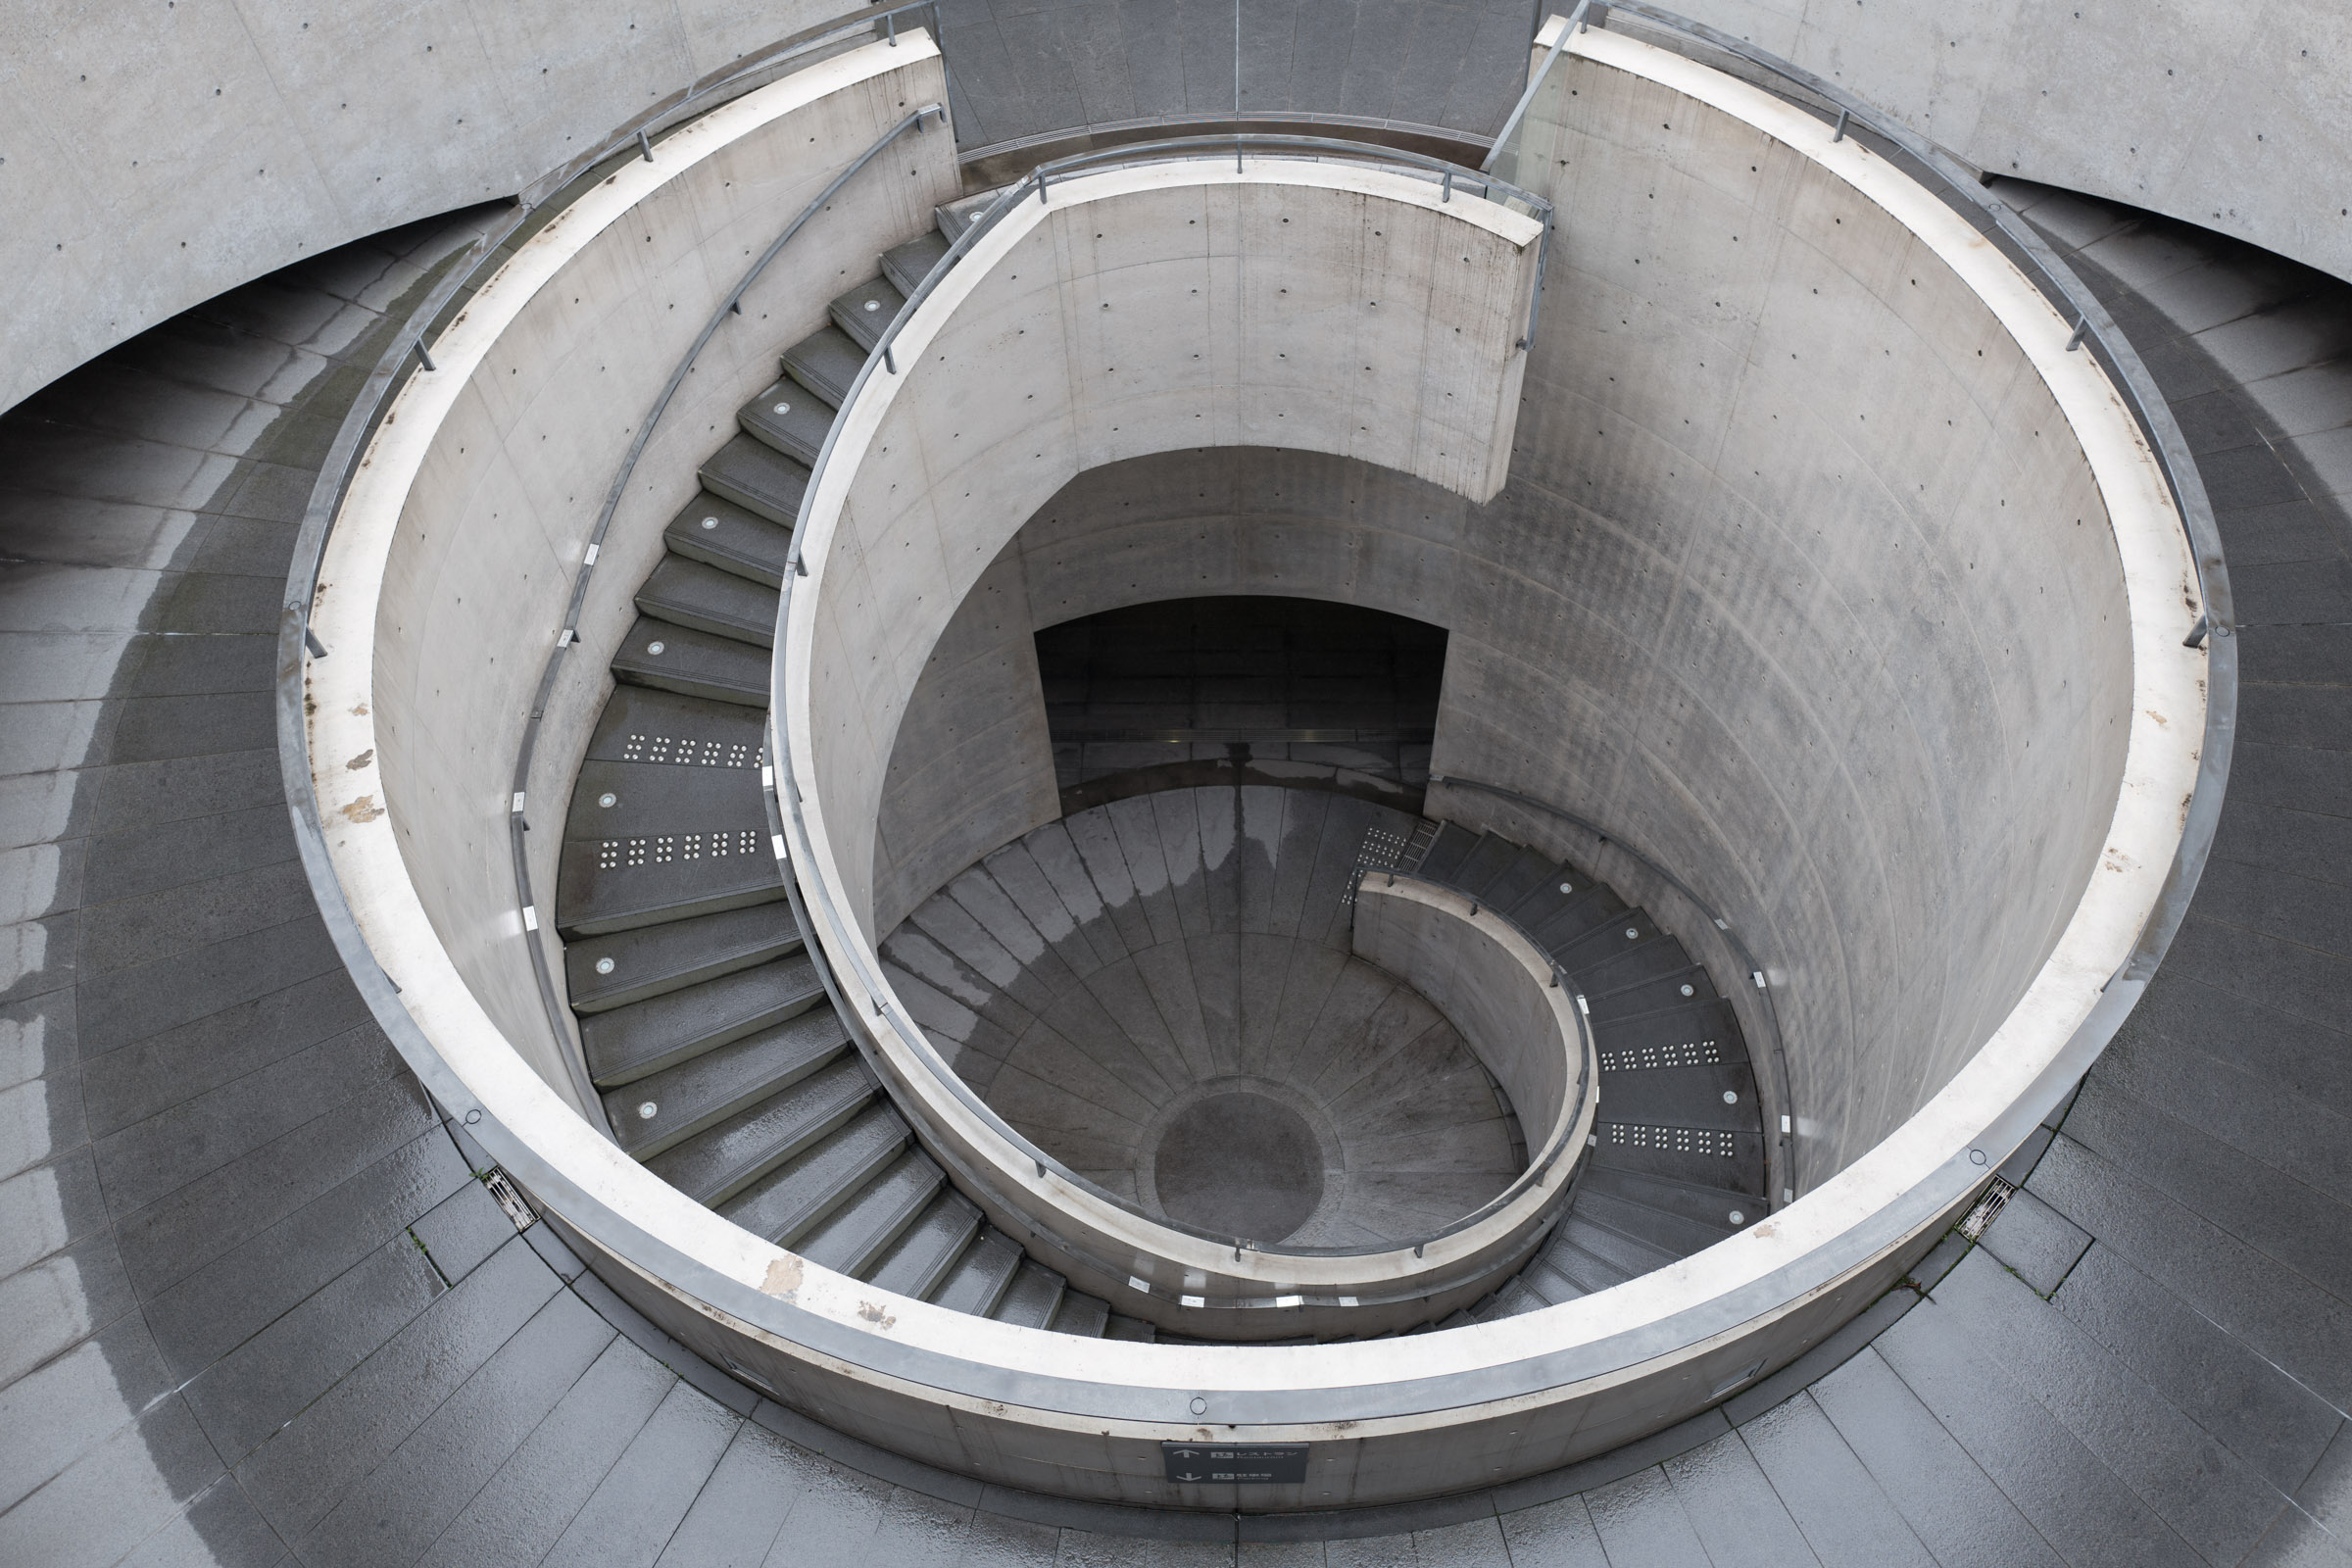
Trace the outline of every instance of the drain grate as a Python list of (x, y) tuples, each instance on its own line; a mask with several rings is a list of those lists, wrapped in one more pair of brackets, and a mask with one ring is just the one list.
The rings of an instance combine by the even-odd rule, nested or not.
[(1963, 1237), (1971, 1243), (1979, 1241), (1987, 1227), (1997, 1216), (2016, 1190), (2015, 1185), (1996, 1175), (1984, 1195), (1961, 1222), (1959, 1229)]
[(527, 1229), (539, 1218), (528, 1200), (502, 1167), (494, 1167), (481, 1177), (484, 1185), (519, 1232)]

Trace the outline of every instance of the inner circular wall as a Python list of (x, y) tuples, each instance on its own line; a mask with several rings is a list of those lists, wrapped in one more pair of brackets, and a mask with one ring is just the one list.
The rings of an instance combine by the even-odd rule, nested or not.
[[(1354, 456), (1225, 447), (1161, 453), (1092, 468), (1021, 521), (988, 574), (1004, 649), (1047, 624), (1173, 594), (1275, 593), (1359, 603), (1446, 626), (1451, 634), (1432, 772), (1502, 785), (1595, 820), (1694, 885), (1765, 962), (1787, 1046), (1799, 1191), (1838, 1171), (1926, 1103), (2015, 1006), (2072, 915), (2112, 821), (2132, 717), (2132, 626), (2119, 555), (2099, 487), (2046, 382), (1983, 299), (1899, 220), (1817, 162), (1655, 81), (1573, 56), (1559, 63), (1577, 104), (1544, 165), (1559, 216), (1540, 330), (1525, 369), (1508, 484), (1486, 504)], [(1437, 785), (1430, 812), (1565, 850), (1560, 825), (1482, 793)], [(916, 687), (890, 764), (894, 780), (924, 772), (926, 694)], [(1034, 826), (1033, 816), (992, 824), (995, 843)], [(1004, 703), (1025, 701), (1009, 660)]]

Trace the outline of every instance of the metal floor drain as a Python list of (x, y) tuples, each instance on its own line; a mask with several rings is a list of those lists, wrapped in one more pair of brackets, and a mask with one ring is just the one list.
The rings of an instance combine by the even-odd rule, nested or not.
[(1961, 1222), (1959, 1229), (1963, 1237), (1971, 1243), (1980, 1241), (1984, 1231), (1998, 1214), (2016, 1190), (2015, 1185), (1995, 1175), (1984, 1194)]
[(482, 1177), (484, 1185), (520, 1233), (528, 1228), (539, 1218), (525, 1197), (502, 1168), (494, 1167)]

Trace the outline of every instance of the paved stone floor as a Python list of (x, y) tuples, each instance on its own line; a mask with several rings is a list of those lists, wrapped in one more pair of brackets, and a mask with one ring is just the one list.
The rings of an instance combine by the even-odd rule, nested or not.
[(1006, 1494), (860, 1448), (764, 1402), (661, 1340), (535, 1228), (517, 1238), (359, 1004), (308, 905), (277, 788), (270, 698), (271, 637), (295, 518), (385, 318), (448, 236), (433, 225), (355, 246), (241, 289), (115, 350), (0, 419), (0, 1564), (1033, 1563), (1988, 1564), (2352, 1564), (2352, 1054), (2344, 1004), (2352, 990), (2352, 566), (2351, 289), (2182, 227), (2053, 196), (2034, 210), (2094, 268), (2201, 452), (2232, 559), (2245, 672), (2234, 777), (2213, 864), (2172, 958), (1980, 1249), (1954, 1247), (1806, 1361), (1683, 1427), (1564, 1473), (1425, 1507), (1294, 1520), (1136, 1515)]

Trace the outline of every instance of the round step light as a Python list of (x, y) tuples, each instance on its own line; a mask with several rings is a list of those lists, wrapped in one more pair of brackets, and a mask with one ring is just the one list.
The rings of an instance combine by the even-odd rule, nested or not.
[(1723, 1102), (1727, 1104), (1734, 1104), (1738, 1102), (1739, 1097), (1736, 1091), (1727, 1090), (1723, 1092)]
[(1689, 984), (1685, 984), (1680, 987), (1680, 992), (1683, 997), (1688, 998), (1694, 996), (1694, 988)]
[(615, 965), (614, 961), (610, 956), (598, 959), (595, 965), (595, 972), (600, 975), (609, 975), (613, 972)]
[(1639, 932), (1637, 927), (1627, 927), (1625, 934), (1628, 940), (1633, 940), (1638, 939)]
[(611, 808), (616, 806), (617, 798), (615, 794), (608, 792), (599, 796), (598, 805), (603, 808)]
[(863, 304), (862, 309), (870, 314), (879, 310), (879, 301), (875, 299), (867, 299)]
[(783, 416), (789, 414), (791, 406), (787, 403), (779, 402), (773, 406), (773, 413), (778, 416)]
[(1571, 894), (1573, 890), (1571, 884), (1567, 882), (1563, 882), (1559, 884), (1559, 892), (1564, 895)]
[(1744, 1225), (1744, 1216), (1742, 1211), (1735, 1209), (1730, 1211), (1728, 1215), (1729, 1222), (1735, 1225)]
[(647, 645), (647, 653), (652, 656), (661, 656), (664, 651), (664, 643), (657, 640)]
[(658, 1113), (659, 1107), (657, 1102), (647, 1101), (639, 1103), (637, 1112), (641, 1120), (652, 1120)]
[(714, 515), (701, 518), (701, 527), (706, 530), (716, 530), (720, 520)]

